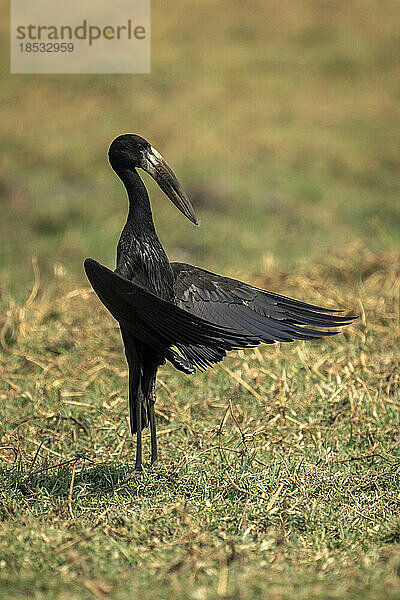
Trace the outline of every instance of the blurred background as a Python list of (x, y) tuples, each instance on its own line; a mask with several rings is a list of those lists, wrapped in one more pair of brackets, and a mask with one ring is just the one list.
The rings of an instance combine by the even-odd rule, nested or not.
[(147, 176), (157, 231), (171, 259), (184, 260), (215, 271), (251, 279), (251, 274), (267, 272), (274, 264), (293, 272), (300, 261), (322, 261), (332, 248), (348, 246), (359, 240), (370, 249), (400, 249), (400, 207), (399, 198), (400, 4), (394, 0), (305, 0), (301, 2), (258, 0), (248, 3), (230, 0), (152, 2), (152, 71), (150, 75), (9, 75), (8, 4), (2, 0), (2, 40), (0, 129), (2, 157), (0, 172), (0, 279), (15, 298), (29, 293), (33, 276), (30, 257), (36, 256), (44, 283), (61, 277), (75, 283), (84, 282), (82, 262), (89, 255), (110, 266), (114, 265), (116, 244), (125, 219), (127, 206), (124, 189), (107, 162), (107, 148), (114, 136), (129, 131), (144, 136), (164, 155), (187, 191), (203, 226), (198, 230), (182, 217)]

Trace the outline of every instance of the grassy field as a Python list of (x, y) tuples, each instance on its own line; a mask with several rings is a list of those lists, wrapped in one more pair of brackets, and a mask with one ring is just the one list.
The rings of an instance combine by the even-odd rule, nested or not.
[[(0, 168), (0, 598), (70, 599), (194, 599), (400, 599), (400, 382), (398, 354), (400, 332), (399, 75), (399, 4), (393, 1), (254, 2), (251, 10), (241, 2), (153, 2), (151, 76), (11, 76), (8, 72), (6, 3), (1, 18), (0, 141), (3, 159)], [(361, 318), (338, 337), (317, 343), (284, 344), (233, 354), (220, 367), (189, 378), (166, 366), (159, 372), (157, 409), (161, 465), (138, 476), (132, 472), (134, 441), (129, 434), (126, 394), (127, 374), (118, 329), (89, 288), (82, 271), (82, 260), (89, 255), (111, 266), (126, 211), (124, 191), (105, 161), (107, 145), (116, 134), (129, 131), (142, 134), (164, 154), (186, 188), (203, 226), (196, 231), (148, 180), (158, 232), (171, 258), (180, 259), (301, 299), (358, 312)], [(145, 439), (148, 461), (149, 435)]]

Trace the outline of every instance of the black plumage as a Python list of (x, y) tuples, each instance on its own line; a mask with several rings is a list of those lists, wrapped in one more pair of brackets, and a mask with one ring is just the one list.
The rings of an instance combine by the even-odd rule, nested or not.
[(184, 191), (173, 173), (159, 153), (144, 139), (136, 135), (126, 134), (115, 139), (109, 149), (109, 162), (126, 187), (129, 201), (128, 217), (117, 247), (117, 266), (114, 272), (91, 259), (85, 261), (86, 273), (97, 295), (120, 325), (129, 371), (129, 400), (131, 432), (137, 434), (136, 470), (140, 470), (142, 463), (141, 429), (150, 425), (151, 435), (151, 462), (157, 462), (156, 426), (154, 408), (156, 375), (159, 367), (167, 360), (187, 375), (221, 361), (229, 350), (279, 341), (312, 340), (337, 333), (330, 329), (349, 324), (353, 317), (339, 316), (338, 312), (292, 299), (183, 263), (170, 263), (156, 234), (147, 191), (136, 169), (141, 168), (151, 174), (166, 194), (185, 216), (197, 225), (193, 209)]

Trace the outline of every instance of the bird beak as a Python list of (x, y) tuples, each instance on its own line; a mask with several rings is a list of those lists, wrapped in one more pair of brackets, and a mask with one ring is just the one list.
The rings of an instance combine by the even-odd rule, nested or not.
[(155, 148), (151, 147), (150, 150), (144, 153), (144, 163), (142, 167), (150, 175), (178, 209), (195, 225), (199, 225), (192, 206), (185, 192), (173, 172), (168, 165), (165, 160)]

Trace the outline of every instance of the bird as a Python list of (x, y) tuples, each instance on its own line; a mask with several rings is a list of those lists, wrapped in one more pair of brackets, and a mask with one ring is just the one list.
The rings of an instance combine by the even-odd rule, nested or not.
[(187, 194), (161, 154), (141, 136), (129, 133), (120, 135), (113, 140), (108, 151), (109, 163), (126, 188), (129, 205), (127, 219), (117, 246), (116, 267), (114, 271), (88, 257), (84, 262), (85, 272), (94, 291), (100, 300), (119, 324), (129, 373), (129, 408), (131, 433), (136, 435), (135, 472), (142, 472), (142, 430), (150, 425), (151, 451), (151, 466), (157, 466), (158, 460), (155, 408), (155, 384), (159, 367), (169, 361), (177, 369), (186, 374), (204, 370), (222, 360), (230, 350), (296, 340), (315, 340), (338, 333), (337, 328), (351, 323), (357, 317), (340, 315), (343, 311), (324, 308), (275, 293), (181, 262), (170, 262), (156, 233), (148, 193), (138, 172), (138, 168), (148, 173), (177, 208), (195, 225), (199, 224)]

